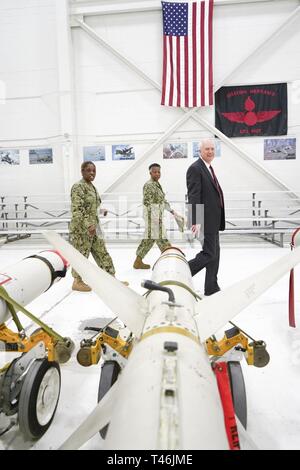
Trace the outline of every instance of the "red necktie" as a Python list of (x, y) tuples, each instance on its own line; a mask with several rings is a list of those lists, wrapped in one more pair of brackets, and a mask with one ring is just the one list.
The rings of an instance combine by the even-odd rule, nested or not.
[(221, 205), (221, 207), (224, 207), (224, 202), (223, 193), (221, 188), (219, 184), (215, 174), (212, 166), (210, 166), (211, 173), (215, 184), (219, 194)]

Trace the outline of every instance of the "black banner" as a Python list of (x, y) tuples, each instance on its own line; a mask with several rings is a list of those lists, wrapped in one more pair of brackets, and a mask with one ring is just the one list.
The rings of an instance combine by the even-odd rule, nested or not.
[(283, 135), (287, 134), (287, 83), (281, 83), (279, 84), (242, 86), (221, 87), (215, 94), (215, 126), (228, 137), (270, 136)]

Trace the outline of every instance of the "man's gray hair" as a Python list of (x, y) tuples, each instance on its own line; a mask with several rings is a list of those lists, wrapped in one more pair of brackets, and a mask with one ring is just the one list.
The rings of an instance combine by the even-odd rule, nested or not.
[(205, 145), (210, 144), (212, 144), (215, 148), (215, 144), (214, 139), (208, 138), (207, 139), (203, 139), (201, 142), (200, 151)]

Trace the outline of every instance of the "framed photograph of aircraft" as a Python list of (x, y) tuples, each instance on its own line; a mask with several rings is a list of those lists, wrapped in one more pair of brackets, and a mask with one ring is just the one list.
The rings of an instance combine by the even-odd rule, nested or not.
[(163, 158), (166, 159), (170, 159), (187, 158), (188, 154), (188, 148), (187, 143), (165, 143), (163, 147)]
[(40, 148), (38, 149), (30, 149), (29, 152), (29, 163), (32, 164), (52, 164), (53, 162), (53, 152), (52, 148)]
[(0, 149), (0, 164), (7, 165), (19, 165), (20, 163), (20, 154), (19, 150), (13, 149)]
[(105, 161), (105, 147), (106, 146), (103, 145), (99, 146), (91, 146), (83, 147), (83, 158), (84, 162), (89, 161), (95, 162), (96, 161)]
[(118, 161), (119, 160), (134, 160), (135, 158), (135, 152), (133, 146), (122, 144), (118, 144), (120, 145), (112, 145), (112, 160)]
[(287, 160), (296, 159), (296, 138), (292, 138), (288, 139), (264, 139), (264, 160)]
[(0, 165), (20, 165), (20, 150), (12, 149), (0, 149)]

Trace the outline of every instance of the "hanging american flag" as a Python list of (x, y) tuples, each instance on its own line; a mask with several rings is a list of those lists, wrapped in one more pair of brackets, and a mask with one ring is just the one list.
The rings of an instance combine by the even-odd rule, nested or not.
[(212, 41), (213, 0), (193, 1), (162, 1), (163, 23), (163, 66), (162, 97), (161, 104), (166, 106), (189, 107), (196, 107), (212, 105), (213, 99)]

